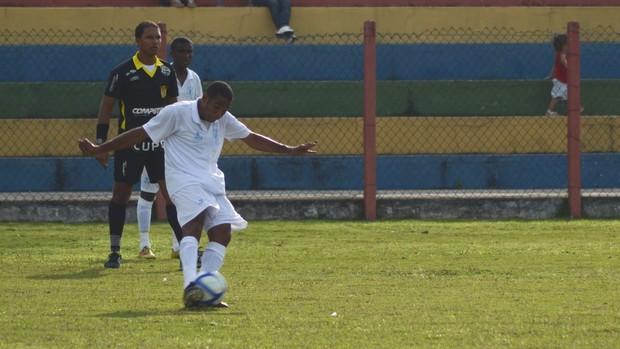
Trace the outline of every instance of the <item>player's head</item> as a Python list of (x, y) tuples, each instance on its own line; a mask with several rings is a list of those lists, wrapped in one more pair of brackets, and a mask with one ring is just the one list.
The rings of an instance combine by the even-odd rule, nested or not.
[(187, 68), (191, 64), (193, 56), (193, 44), (191, 40), (185, 37), (176, 37), (172, 42), (170, 46), (170, 54), (172, 58), (175, 68), (179, 68), (183, 69)]
[(151, 56), (155, 56), (157, 53), (161, 44), (161, 34), (159, 26), (155, 23), (151, 21), (146, 21), (139, 23), (135, 29), (135, 40), (139, 50), (143, 54)]
[(553, 43), (554, 49), (558, 52), (562, 51), (566, 48), (567, 44), (567, 36), (564, 34), (555, 34), (553, 39)]
[(202, 118), (210, 122), (216, 121), (222, 117), (230, 107), (234, 97), (232, 89), (228, 84), (222, 81), (214, 81), (208, 85), (202, 98), (203, 110), (206, 115)]

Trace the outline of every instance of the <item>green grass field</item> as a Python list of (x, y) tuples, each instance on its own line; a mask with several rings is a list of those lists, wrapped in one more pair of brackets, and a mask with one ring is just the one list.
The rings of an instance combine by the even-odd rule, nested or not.
[(153, 226), (152, 240), (159, 259), (155, 261), (137, 260), (138, 244), (136, 224), (126, 225), (124, 240), (124, 265), (119, 270), (106, 270), (101, 266), (108, 252), (107, 224), (40, 224), (0, 223), (0, 257), (2, 262), (0, 310), (0, 346), (4, 348), (36, 347), (45, 348), (152, 348), (193, 347), (208, 348), (438, 348), (619, 348), (620, 340), (620, 221), (595, 220), (555, 221), (446, 222), (400, 221), (374, 223), (360, 222), (251, 222), (248, 229), (235, 235), (222, 270), (230, 285), (225, 299), (232, 308), (189, 312), (182, 308), (182, 277), (177, 260), (169, 259), (170, 233), (169, 226), (159, 223)]

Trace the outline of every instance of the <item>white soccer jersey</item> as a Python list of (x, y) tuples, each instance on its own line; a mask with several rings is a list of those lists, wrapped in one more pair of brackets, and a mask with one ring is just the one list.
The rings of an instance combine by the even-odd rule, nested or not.
[(165, 175), (166, 183), (170, 196), (174, 195), (177, 190), (189, 185), (198, 184), (213, 194), (225, 194), (225, 182), (224, 175), (217, 164), (225, 139), (232, 140), (245, 138), (250, 135), (250, 130), (227, 111), (223, 117), (212, 123), (201, 120), (198, 114), (197, 100), (180, 102), (165, 107), (159, 114), (143, 126), (150, 138), (155, 142), (165, 141)]
[(183, 85), (181, 85), (177, 77), (177, 83), (179, 94), (177, 101), (192, 101), (197, 99), (203, 95), (202, 85), (199, 76), (192, 70), (188, 68), (188, 74), (185, 81)]

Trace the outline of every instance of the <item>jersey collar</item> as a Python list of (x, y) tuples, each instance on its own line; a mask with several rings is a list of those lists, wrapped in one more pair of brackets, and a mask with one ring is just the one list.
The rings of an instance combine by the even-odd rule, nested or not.
[(194, 101), (193, 101), (191, 110), (192, 110), (191, 118), (193, 122), (199, 125), (204, 125), (203, 122), (202, 118), (201, 120), (198, 111), (198, 102), (200, 98)]
[[(136, 53), (133, 57), (132, 59), (135, 66), (136, 70), (142, 69), (152, 78), (154, 75), (157, 69), (156, 69), (151, 72), (148, 72), (145, 68), (144, 70), (144, 65), (138, 58), (138, 53)], [(163, 64), (156, 55), (156, 59), (155, 66), (158, 67), (163, 65)]]

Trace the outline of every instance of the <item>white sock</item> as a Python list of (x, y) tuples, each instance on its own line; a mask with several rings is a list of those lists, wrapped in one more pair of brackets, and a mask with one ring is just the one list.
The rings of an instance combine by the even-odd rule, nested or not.
[(176, 252), (179, 251), (180, 248), (179, 243), (176, 238), (176, 236), (173, 231), (172, 234), (172, 250)]
[(202, 263), (201, 267), (200, 272), (208, 272), (219, 271), (223, 264), (223, 260), (226, 252), (226, 246), (216, 242), (211, 241), (206, 245), (205, 250), (202, 257)]
[(140, 232), (139, 234), (140, 246), (140, 250), (141, 250), (145, 247), (151, 248), (151, 246), (149, 236), (149, 232)]
[(138, 227), (140, 234), (140, 250), (144, 247), (151, 247), (149, 238), (149, 234), (151, 221), (151, 213), (153, 202), (142, 199), (144, 198), (139, 198), (136, 209), (137, 215)]
[(192, 236), (185, 236), (182, 240), (180, 244), (180, 259), (182, 263), (183, 268), (184, 280), (184, 289), (191, 282), (195, 280), (197, 274), (196, 272), (197, 258), (198, 242), (196, 238)]

